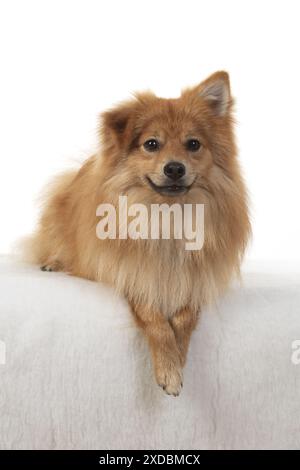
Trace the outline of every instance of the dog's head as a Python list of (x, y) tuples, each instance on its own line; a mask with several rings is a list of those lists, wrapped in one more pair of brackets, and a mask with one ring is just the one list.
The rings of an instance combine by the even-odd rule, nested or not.
[(231, 115), (232, 101), (228, 74), (224, 72), (217, 72), (194, 88), (184, 90), (178, 99), (162, 99), (150, 93), (136, 94), (133, 100), (124, 103), (103, 114), (101, 130), (105, 157), (109, 162), (112, 186), (117, 179), (118, 190), (123, 193), (138, 192), (142, 198), (161, 200), (172, 197), (177, 200), (185, 200), (187, 195), (193, 195), (192, 199), (197, 199), (197, 193), (210, 192), (217, 179), (230, 173), (235, 150), (232, 132), (232, 122)]

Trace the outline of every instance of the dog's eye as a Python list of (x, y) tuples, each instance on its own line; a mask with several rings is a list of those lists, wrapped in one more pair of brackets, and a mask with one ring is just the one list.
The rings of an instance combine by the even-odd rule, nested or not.
[(194, 152), (199, 150), (201, 146), (201, 143), (196, 139), (188, 139), (186, 143), (186, 147), (188, 151)]
[(159, 148), (159, 144), (158, 140), (154, 139), (148, 139), (143, 145), (146, 151), (147, 150), (149, 152), (153, 152), (158, 150)]

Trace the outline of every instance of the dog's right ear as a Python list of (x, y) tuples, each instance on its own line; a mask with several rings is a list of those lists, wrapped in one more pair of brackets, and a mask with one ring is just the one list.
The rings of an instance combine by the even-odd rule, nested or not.
[(145, 113), (145, 109), (149, 109), (153, 101), (156, 97), (151, 91), (146, 91), (141, 93), (135, 93), (132, 99), (124, 102), (113, 108), (105, 112), (101, 116), (101, 120), (100, 133), (102, 142), (106, 148), (111, 149), (111, 148), (128, 151), (134, 144), (143, 125), (143, 117)]
[(103, 144), (107, 147), (114, 147), (123, 148), (130, 141), (137, 112), (137, 102), (134, 100), (130, 100), (119, 105), (105, 112), (101, 116), (101, 123), (100, 132)]

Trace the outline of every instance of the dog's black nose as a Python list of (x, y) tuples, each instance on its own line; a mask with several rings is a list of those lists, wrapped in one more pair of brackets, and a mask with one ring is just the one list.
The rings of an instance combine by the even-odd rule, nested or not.
[(171, 179), (176, 180), (177, 180), (184, 176), (186, 171), (185, 167), (182, 163), (174, 161), (171, 161), (164, 166), (164, 174)]

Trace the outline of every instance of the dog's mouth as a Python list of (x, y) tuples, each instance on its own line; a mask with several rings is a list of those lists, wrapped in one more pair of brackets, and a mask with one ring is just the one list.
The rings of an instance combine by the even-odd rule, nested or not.
[(151, 188), (160, 194), (171, 196), (179, 195), (187, 193), (191, 188), (193, 184), (187, 185), (182, 184), (178, 183), (172, 183), (165, 185), (157, 185), (152, 181), (150, 177), (147, 176), (146, 179), (149, 184)]

